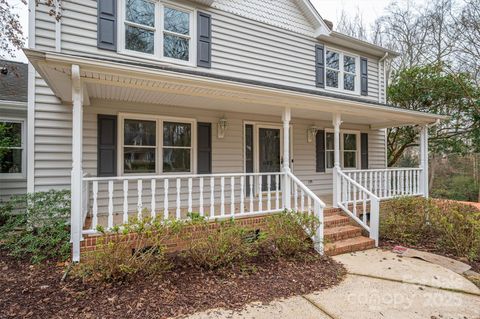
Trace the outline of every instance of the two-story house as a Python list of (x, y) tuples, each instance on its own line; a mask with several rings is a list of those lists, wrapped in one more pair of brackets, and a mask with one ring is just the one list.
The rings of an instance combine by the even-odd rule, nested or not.
[[(327, 234), (337, 241), (337, 246), (352, 245), (352, 232), (362, 248), (378, 242), (378, 200), (398, 195), (427, 195), (427, 126), (436, 122), (440, 116), (395, 108), (386, 104), (385, 65), (398, 53), (333, 31), (308, 0), (202, 0), (192, 1), (154, 0), (62, 0), (61, 20), (49, 15), (50, 8), (30, 4), (30, 46), (25, 51), (30, 63), (28, 126), (27, 187), (29, 192), (69, 188), (72, 192), (72, 235), (74, 260), (79, 260), (81, 239), (95, 233), (97, 225), (109, 227), (126, 222), (130, 216), (150, 216), (166, 218), (184, 218), (187, 212), (197, 212), (210, 218), (250, 217), (290, 209), (314, 212), (323, 223), (316, 239), (319, 250), (324, 249), (322, 241)], [(386, 128), (417, 124), (421, 129), (421, 167), (388, 170), (386, 163)], [(347, 215), (326, 213), (325, 206), (336, 207)], [(368, 237), (361, 237), (362, 230), (368, 233)]]

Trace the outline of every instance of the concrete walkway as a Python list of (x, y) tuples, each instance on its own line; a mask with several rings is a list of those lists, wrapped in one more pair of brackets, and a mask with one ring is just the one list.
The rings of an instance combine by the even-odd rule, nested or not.
[(348, 272), (347, 278), (338, 286), (321, 292), (276, 301), (268, 305), (250, 304), (242, 311), (237, 312), (221, 310), (213, 310), (191, 316), (192, 319), (215, 318), (254, 318), (258, 319), (269, 318), (295, 319), (300, 318), (372, 319), (379, 318), (399, 318), (403, 319), (416, 318), (430, 318), (434, 319), (447, 318), (480, 319), (480, 289), (461, 276), (443, 267), (415, 259), (397, 257), (394, 253), (373, 249), (368, 251), (342, 255), (333, 258), (344, 264)]

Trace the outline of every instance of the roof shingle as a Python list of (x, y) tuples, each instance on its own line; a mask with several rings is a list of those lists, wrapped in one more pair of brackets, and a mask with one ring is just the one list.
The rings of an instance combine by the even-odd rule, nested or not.
[(17, 62), (4, 60), (0, 60), (0, 100), (4, 100), (20, 102), (27, 102), (28, 98), (28, 64)]

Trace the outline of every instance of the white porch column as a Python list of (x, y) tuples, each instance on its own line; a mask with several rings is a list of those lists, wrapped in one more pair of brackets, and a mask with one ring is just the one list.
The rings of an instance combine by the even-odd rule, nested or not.
[(428, 132), (428, 124), (421, 127), (419, 144), (420, 148), (420, 168), (422, 169), (421, 173), (420, 186), (421, 191), (427, 199), (429, 196), (429, 175), (428, 170), (429, 166), (428, 159), (428, 141), (429, 137)]
[(341, 169), (340, 162), (340, 136), (341, 116), (338, 112), (333, 116), (334, 138), (334, 157), (333, 180), (333, 206), (338, 208), (338, 201), (340, 198), (340, 186), (338, 182), (338, 178), (337, 173)]
[(290, 147), (290, 128), (291, 112), (291, 108), (285, 108), (282, 116), (283, 124), (283, 170), (285, 174), (283, 185), (283, 197), (285, 209), (290, 210), (291, 208), (291, 185), (289, 177), (286, 175), (291, 171), (290, 166), (290, 153), (289, 155)]
[(72, 256), (73, 262), (78, 262), (80, 259), (80, 242), (82, 238), (82, 187), (83, 169), (82, 165), (83, 147), (83, 89), (80, 77), (80, 70), (78, 65), (72, 65), (72, 100), (73, 104), (72, 113), (72, 160), (71, 183), (71, 228)]

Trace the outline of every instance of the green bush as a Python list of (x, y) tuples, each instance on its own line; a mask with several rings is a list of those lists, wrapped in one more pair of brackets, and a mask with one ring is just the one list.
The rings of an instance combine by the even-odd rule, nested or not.
[(382, 239), (394, 241), (401, 244), (421, 246), (432, 246), (438, 250), (474, 260), (480, 260), (480, 211), (472, 206), (450, 201), (444, 201), (414, 197), (403, 197), (389, 201), (382, 205), (380, 223), (380, 232)]
[(271, 254), (278, 257), (301, 257), (312, 251), (313, 247), (313, 243), (311, 239), (315, 234), (321, 224), (318, 218), (308, 213), (285, 211), (279, 214), (272, 215), (267, 218), (266, 235), (266, 239), (267, 249), (269, 249)]
[(146, 218), (140, 219), (134, 218), (127, 224), (120, 227), (116, 226), (110, 232), (106, 232), (101, 226), (97, 230), (102, 234), (97, 239), (96, 250), (88, 253), (83, 257), (81, 263), (76, 266), (73, 271), (73, 276), (88, 280), (110, 282), (116, 282), (130, 280), (136, 275), (140, 273), (147, 275), (158, 275), (163, 273), (171, 267), (171, 263), (166, 255), (166, 248), (165, 244), (168, 239), (180, 232), (182, 225), (180, 222), (170, 221), (164, 222), (159, 219)]
[(70, 195), (69, 191), (58, 191), (52, 190), (47, 192), (40, 192), (14, 197), (9, 201), (0, 205), (0, 246), (4, 249), (8, 251), (10, 255), (19, 258), (29, 258), (30, 262), (37, 263), (47, 260), (64, 261), (70, 256), (70, 236), (69, 225), (70, 203)]
[(253, 257), (257, 256), (259, 243), (264, 239), (262, 233), (257, 234), (255, 231), (240, 226), (233, 220), (218, 222), (215, 226), (205, 221), (198, 221), (193, 223), (194, 231), (187, 230), (184, 234), (183, 238), (186, 242), (186, 249), (182, 254), (192, 265), (201, 267), (210, 270), (221, 268), (238, 266), (242, 267), (246, 265)]

